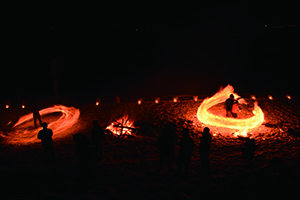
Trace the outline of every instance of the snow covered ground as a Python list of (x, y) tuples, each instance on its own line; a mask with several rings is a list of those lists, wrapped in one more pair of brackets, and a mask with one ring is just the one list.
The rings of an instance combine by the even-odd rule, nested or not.
[[(287, 131), (291, 129), (298, 130), (300, 123), (300, 98), (294, 98), (290, 99), (278, 98), (271, 100), (259, 97), (258, 101), (265, 115), (265, 122), (259, 128), (251, 130), (252, 136), (256, 141), (257, 148), (253, 162), (250, 164), (242, 158), (243, 139), (232, 137), (231, 130), (214, 127), (209, 127), (213, 136), (210, 159), (211, 163), (210, 175), (205, 176), (199, 175), (200, 162), (198, 151), (200, 133), (206, 125), (199, 122), (196, 117), (197, 109), (202, 101), (184, 100), (179, 99), (175, 104), (171, 99), (161, 101), (157, 104), (153, 102), (144, 102), (140, 105), (135, 103), (106, 104), (100, 103), (99, 107), (91, 103), (75, 104), (81, 113), (78, 122), (64, 133), (65, 137), (54, 137), (54, 146), (58, 162), (51, 164), (46, 164), (44, 157), (43, 150), (40, 143), (31, 143), (27, 145), (11, 145), (4, 143), (6, 135), (2, 132), (3, 140), (0, 152), (0, 175), (3, 183), (2, 192), (3, 199), (23, 199), (27, 197), (34, 199), (162, 199), (170, 198), (181, 199), (199, 199), (208, 194), (213, 197), (228, 196), (254, 197), (261, 194), (271, 196), (279, 194), (294, 195), (299, 187), (300, 164), (299, 149), (300, 136), (297, 132), (291, 133)], [(79, 164), (75, 155), (75, 146), (72, 135), (81, 131), (89, 136), (92, 128), (91, 122), (96, 119), (103, 125), (127, 114), (135, 125), (140, 128), (135, 138), (123, 138), (107, 135), (104, 141), (104, 160), (92, 167), (88, 173), (84, 174), (80, 173)], [(176, 124), (179, 132), (184, 127), (188, 127), (192, 130), (195, 143), (189, 174), (185, 177), (178, 175), (176, 160), (179, 148), (177, 143), (173, 160), (174, 171), (169, 172), (165, 169), (161, 174), (157, 172), (158, 153), (156, 147), (156, 139), (165, 126), (167, 121)], [(30, 111), (12, 111), (15, 115), (20, 116)], [(2, 116), (2, 125), (9, 120)], [(13, 116), (6, 111), (6, 116)], [(29, 122), (29, 126), (33, 126), (33, 122)], [(216, 106), (215, 110), (222, 109)], [(280, 161), (275, 160), (277, 156)], [(55, 120), (55, 115), (51, 119)]]

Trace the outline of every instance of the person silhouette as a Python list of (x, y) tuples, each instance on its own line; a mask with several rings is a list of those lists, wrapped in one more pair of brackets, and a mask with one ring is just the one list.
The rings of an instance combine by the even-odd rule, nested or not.
[(225, 101), (226, 116), (227, 117), (232, 117), (232, 109), (235, 99), (234, 100), (234, 96), (232, 93), (229, 98)]
[(191, 159), (191, 154), (193, 150), (194, 146), (194, 142), (192, 138), (190, 137), (189, 133), (189, 129), (185, 128), (182, 130), (182, 134), (183, 136), (180, 141), (180, 147), (179, 156), (178, 160), (179, 170), (182, 171), (182, 165), (184, 165), (184, 169), (186, 175), (187, 174), (189, 167)]
[(210, 129), (207, 127), (205, 127), (201, 137), (200, 140), (199, 152), (200, 154), (201, 170), (205, 173), (209, 171), (210, 165), (209, 158), (210, 144), (211, 146), (212, 137), (210, 133)]
[(158, 137), (157, 144), (157, 148), (160, 155), (159, 162), (159, 171), (161, 171), (165, 162), (166, 162), (168, 170), (170, 171), (172, 170), (171, 159), (174, 149), (174, 143), (177, 139), (176, 129), (175, 129), (173, 124), (172, 123), (168, 123), (162, 134)]
[(239, 105), (238, 107), (239, 103), (237, 100), (235, 100), (232, 106), (232, 110), (231, 114), (232, 112), (232, 117), (237, 118), (237, 115), (240, 110)]
[(74, 134), (73, 137), (75, 144), (75, 154), (77, 157), (79, 161), (81, 172), (84, 174), (89, 173), (90, 170), (93, 162), (93, 156), (92, 152), (90, 148), (90, 141), (88, 137), (81, 132), (80, 133)]
[(103, 140), (105, 136), (103, 128), (99, 126), (99, 124), (97, 120), (96, 120), (92, 122), (93, 126), (94, 126), (92, 131), (91, 138), (94, 149), (94, 153), (97, 160), (99, 160), (97, 159), (103, 160), (103, 154), (102, 149), (103, 151), (103, 145), (102, 140)]
[(248, 160), (249, 165), (255, 156), (255, 151), (256, 147), (255, 143), (255, 139), (251, 138), (250, 140), (250, 138), (246, 138), (244, 145), (245, 147), (243, 150), (243, 158)]
[(31, 102), (31, 106), (30, 106), (33, 113), (33, 117), (34, 123), (35, 128), (39, 127), (37, 125), (37, 121), (38, 121), (40, 126), (42, 126), (42, 122), (41, 117), (39, 111), (40, 109), (38, 104), (36, 103)]
[(38, 139), (40, 139), (44, 150), (45, 152), (45, 156), (47, 161), (50, 162), (50, 156), (53, 162), (54, 160), (55, 162), (55, 155), (53, 145), (53, 139), (52, 141), (53, 131), (50, 129), (48, 129), (48, 124), (45, 122), (43, 122), (42, 125), (43, 129), (39, 131), (38, 135)]

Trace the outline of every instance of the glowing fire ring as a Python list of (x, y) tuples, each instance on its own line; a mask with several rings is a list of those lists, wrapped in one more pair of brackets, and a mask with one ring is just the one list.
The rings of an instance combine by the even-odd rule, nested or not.
[(206, 98), (198, 108), (197, 117), (199, 121), (205, 124), (207, 124), (218, 127), (223, 127), (238, 130), (238, 134), (237, 132), (236, 135), (247, 136), (247, 130), (255, 128), (259, 126), (263, 123), (264, 119), (264, 114), (260, 107), (258, 106), (257, 102), (254, 102), (253, 117), (248, 118), (244, 119), (239, 119), (231, 118), (215, 115), (209, 112), (208, 109), (212, 107), (213, 106), (226, 101), (230, 94), (232, 94), (237, 98), (240, 96), (234, 93), (234, 88), (230, 85), (228, 85), (228, 86), (221, 90), (211, 97), (210, 98)]
[[(39, 112), (41, 116), (58, 112), (62, 113), (62, 115), (56, 120), (49, 123), (48, 124), (48, 128), (52, 129), (53, 133), (53, 137), (62, 137), (66, 136), (65, 131), (71, 127), (78, 121), (80, 114), (80, 110), (73, 107), (68, 107), (61, 105), (54, 105), (53, 107), (49, 107), (41, 110)], [(33, 115), (34, 114), (30, 113), (19, 118), (19, 119), (13, 127), (13, 129), (5, 138), (7, 142), (8, 143), (15, 144), (13, 143), (24, 144), (38, 142), (37, 136), (38, 132), (42, 128), (36, 128), (32, 130), (28, 129), (18, 129), (17, 127), (22, 124), (28, 121), (33, 119)]]

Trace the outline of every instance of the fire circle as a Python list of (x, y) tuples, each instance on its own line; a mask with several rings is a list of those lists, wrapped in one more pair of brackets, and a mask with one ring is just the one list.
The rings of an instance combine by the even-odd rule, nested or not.
[[(47, 128), (52, 129), (53, 133), (53, 138), (61, 138), (67, 136), (66, 130), (73, 126), (78, 121), (80, 114), (80, 110), (73, 107), (68, 107), (61, 105), (54, 105), (53, 107), (49, 107), (41, 110), (39, 112), (41, 116), (58, 112), (62, 114), (57, 120), (49, 122)], [(19, 128), (20, 125), (33, 119), (33, 115), (34, 114), (30, 113), (21, 117), (20, 117), (18, 121), (13, 126), (11, 132), (7, 133), (4, 137), (5, 142), (9, 144), (25, 144), (38, 142), (37, 135), (41, 128), (42, 127), (32, 129), (28, 128)]]

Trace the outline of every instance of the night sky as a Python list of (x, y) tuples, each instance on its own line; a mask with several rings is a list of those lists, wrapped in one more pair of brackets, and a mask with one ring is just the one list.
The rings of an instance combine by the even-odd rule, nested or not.
[(299, 50), (299, 26), (293, 27), (287, 25), (298, 25), (296, 8), (293, 4), (285, 5), (279, 5), (265, 3), (260, 5), (252, 5), (246, 2), (240, 3), (224, 3), (214, 2), (191, 5), (154, 5), (143, 3), (121, 4), (114, 2), (113, 6), (108, 4), (86, 5), (40, 5), (39, 10), (29, 5), (8, 8), (3, 16), (2, 56), (1, 87), (2, 95), (1, 99), (12, 98), (20, 98), (36, 95), (48, 95), (52, 93), (53, 81), (51, 64), (55, 59), (60, 95), (69, 93), (80, 95), (86, 93), (102, 97), (107, 96), (129, 96), (133, 98), (166, 95), (195, 94), (206, 94), (213, 93), (222, 85), (232, 84), (238, 92), (251, 93), (296, 93), (298, 84)]

